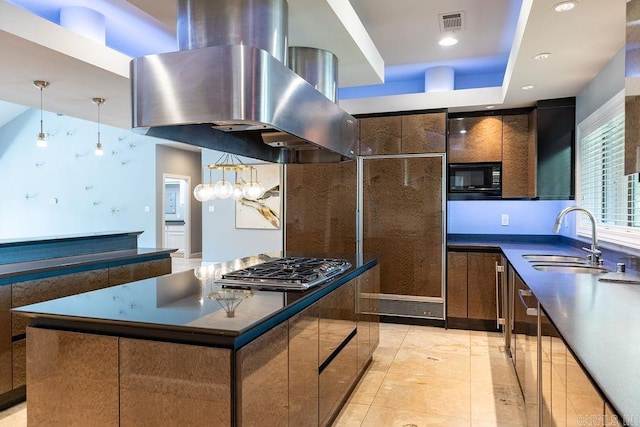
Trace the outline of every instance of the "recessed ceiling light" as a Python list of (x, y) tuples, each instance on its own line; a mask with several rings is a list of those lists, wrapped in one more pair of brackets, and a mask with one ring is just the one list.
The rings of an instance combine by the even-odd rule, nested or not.
[(553, 6), (553, 9), (557, 12), (564, 12), (572, 10), (579, 3), (576, 1), (564, 1)]
[(484, 107), (487, 109), (494, 109), (495, 107), (495, 105), (489, 105)]
[(529, 90), (534, 88), (534, 85), (525, 85), (520, 88), (523, 90)]
[(544, 60), (548, 59), (551, 55), (551, 53), (547, 52), (542, 52), (544, 53), (540, 53), (534, 56), (533, 55), (533, 59), (538, 60)]
[(463, 129), (458, 133), (462, 134), (466, 134), (468, 132), (464, 129)]
[(458, 39), (456, 38), (454, 34), (446, 34), (438, 43), (439, 45), (445, 47), (452, 46), (458, 43)]

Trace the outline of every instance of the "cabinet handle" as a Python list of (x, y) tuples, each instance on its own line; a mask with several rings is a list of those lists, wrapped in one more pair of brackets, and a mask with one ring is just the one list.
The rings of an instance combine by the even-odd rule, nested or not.
[(529, 316), (537, 316), (538, 314), (538, 309), (536, 308), (532, 308), (528, 307), (527, 303), (525, 302), (524, 297), (529, 297), (533, 296), (533, 294), (531, 290), (527, 289), (519, 289), (518, 292), (521, 303), (525, 308), (526, 310), (526, 314)]
[(496, 319), (497, 329), (500, 329), (500, 325), (505, 325), (505, 319), (500, 317), (499, 291), (499, 276), (502, 271), (505, 268), (496, 261), (495, 264), (495, 284), (496, 306)]

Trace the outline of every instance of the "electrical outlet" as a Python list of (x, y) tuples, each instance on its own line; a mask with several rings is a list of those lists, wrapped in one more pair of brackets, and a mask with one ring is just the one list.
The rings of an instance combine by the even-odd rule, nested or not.
[(504, 226), (508, 226), (509, 224), (509, 215), (507, 214), (502, 214), (501, 217), (501, 225)]
[(214, 212), (215, 208), (214, 209), (214, 205), (209, 205), (208, 210), (210, 212)]
[(144, 212), (150, 212), (150, 208), (149, 206), (145, 206), (144, 208)]

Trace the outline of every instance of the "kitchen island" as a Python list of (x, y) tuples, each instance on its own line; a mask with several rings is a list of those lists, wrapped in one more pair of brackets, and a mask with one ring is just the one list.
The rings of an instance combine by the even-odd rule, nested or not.
[(137, 241), (141, 231), (106, 232), (7, 239), (0, 240), (0, 409), (10, 406), (25, 399), (26, 331), (27, 320), (10, 312), (11, 308), (81, 293), (150, 277), (171, 273), (171, 254), (176, 249), (152, 248), (139, 248)]
[(29, 317), (27, 356), (28, 425), (69, 425), (80, 420), (89, 425), (327, 425), (333, 420), (370, 361), (378, 340), (376, 307), (365, 296), (379, 287), (377, 257), (346, 257), (353, 267), (332, 280), (304, 291), (230, 290), (213, 282), (220, 274), (272, 259), (270, 255), (260, 255), (113, 287), (15, 309), (14, 313)]

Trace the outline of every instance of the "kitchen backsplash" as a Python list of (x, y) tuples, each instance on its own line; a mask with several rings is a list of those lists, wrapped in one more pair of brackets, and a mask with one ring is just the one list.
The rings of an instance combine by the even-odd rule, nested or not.
[[(465, 200), (465, 201), (448, 201), (448, 221), (447, 228), (449, 234), (488, 234), (545, 235), (552, 234), (552, 228), (557, 214), (567, 206), (575, 205), (576, 201), (568, 200), (553, 200), (549, 201), (527, 200)], [(566, 219), (561, 229), (560, 234), (571, 237), (575, 235), (573, 217), (565, 217)]]

